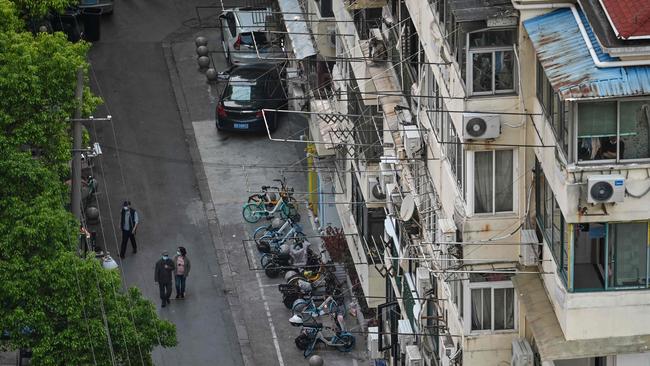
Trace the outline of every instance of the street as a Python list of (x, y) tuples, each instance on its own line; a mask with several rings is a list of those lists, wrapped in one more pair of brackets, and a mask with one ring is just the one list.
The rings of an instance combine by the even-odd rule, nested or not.
[[(128, 199), (139, 212), (141, 221), (137, 235), (138, 253), (132, 255), (130, 245), (121, 264), (125, 285), (138, 287), (157, 305), (160, 315), (176, 324), (179, 345), (172, 349), (154, 350), (155, 365), (248, 365), (290, 366), (307, 362), (293, 343), (300, 330), (288, 324), (290, 313), (281, 302), (277, 286), (284, 279), (269, 280), (259, 269), (259, 256), (247, 240), (255, 225), (244, 222), (241, 215), (242, 205), (250, 193), (284, 175), (298, 193), (303, 229), (317, 242), (306, 208), (305, 144), (274, 142), (264, 135), (241, 135), (217, 132), (214, 123), (214, 111), (220, 90), (218, 84), (209, 84), (197, 67), (194, 40), (197, 35), (207, 36), (211, 52), (219, 49), (220, 42), (218, 28), (200, 28), (194, 7), (205, 3), (192, 1), (172, 4), (155, 3), (139, 4), (119, 3), (114, 16), (103, 20), (102, 39), (91, 50), (91, 86), (106, 102), (96, 115), (112, 115), (113, 123), (96, 123), (89, 128), (104, 150), (100, 165), (92, 173), (99, 177), (102, 230), (98, 242), (118, 258), (120, 240), (119, 211), (122, 201)], [(153, 280), (153, 267), (164, 249), (174, 253), (178, 245), (186, 247), (192, 264), (185, 300), (173, 300), (170, 306), (161, 309), (157, 286)], [(331, 365), (356, 365), (364, 360), (364, 336), (358, 333), (356, 350), (352, 354), (324, 348), (317, 351)], [(307, 121), (299, 115), (282, 113), (277, 135), (295, 138), (306, 133)], [(226, 69), (225, 59), (217, 53), (213, 60), (218, 71)], [(356, 319), (347, 319), (348, 326), (357, 332)], [(157, 17), (143, 16), (149, 12)]]
[(175, 349), (157, 349), (154, 353), (155, 365), (243, 365), (230, 309), (224, 295), (220, 272), (184, 133), (171, 87), (161, 42), (171, 34), (188, 30), (182, 23), (195, 17), (195, 5), (207, 5), (199, 0), (177, 1), (118, 2), (114, 14), (102, 20), (102, 40), (94, 45), (90, 53), (92, 86), (95, 93), (104, 98), (105, 104), (96, 115), (112, 114), (114, 123), (97, 123), (89, 130), (102, 145), (104, 152), (99, 169), (94, 170), (101, 183), (100, 206), (103, 231), (99, 239), (117, 259), (120, 236), (119, 211), (122, 201), (129, 199), (140, 214), (141, 222), (137, 236), (139, 251), (134, 256), (128, 247), (126, 259), (121, 262), (125, 285), (139, 287), (159, 308), (158, 286), (154, 283), (153, 268), (163, 249), (174, 253), (178, 245), (187, 247), (192, 269), (187, 284), (187, 293), (185, 301), (175, 301), (168, 307), (160, 310), (160, 315), (176, 324), (179, 344)]

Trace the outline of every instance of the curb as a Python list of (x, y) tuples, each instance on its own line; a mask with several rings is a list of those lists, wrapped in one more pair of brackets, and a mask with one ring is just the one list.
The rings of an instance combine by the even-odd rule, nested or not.
[(241, 304), (227, 252), (224, 246), (223, 234), (210, 193), (205, 172), (196, 141), (193, 127), (186, 101), (182, 88), (172, 49), (172, 43), (165, 41), (162, 45), (163, 53), (167, 66), (173, 93), (176, 101), (189, 150), (193, 168), (196, 178), (205, 214), (208, 221), (208, 227), (219, 266), (224, 287), (223, 291), (227, 299), (229, 308), (232, 315), (243, 360), (244, 366), (254, 366), (253, 358), (245, 323), (242, 312), (240, 310)]

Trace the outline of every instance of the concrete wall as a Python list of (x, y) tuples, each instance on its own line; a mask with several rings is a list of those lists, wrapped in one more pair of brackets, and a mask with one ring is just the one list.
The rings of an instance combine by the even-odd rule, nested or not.
[[(312, 22), (308, 23), (314, 36), (315, 43), (320, 55), (326, 57), (332, 57), (336, 56), (336, 48), (331, 43), (329, 35), (330, 31), (335, 30), (334, 18), (322, 18), (320, 12), (320, 7), (315, 0), (307, 0), (307, 17)], [(320, 21), (330, 19), (332, 20), (332, 22)]]

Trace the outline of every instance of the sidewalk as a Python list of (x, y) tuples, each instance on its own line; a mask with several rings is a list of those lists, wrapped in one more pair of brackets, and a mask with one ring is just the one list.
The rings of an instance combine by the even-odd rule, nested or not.
[[(249, 192), (280, 177), (280, 171), (272, 166), (291, 164), (305, 157), (304, 145), (270, 141), (266, 136), (252, 135), (232, 135), (217, 133), (214, 123), (214, 110), (219, 93), (216, 86), (207, 84), (204, 74), (199, 72), (197, 67), (194, 40), (198, 33), (185, 41), (163, 45), (178, 106), (183, 117), (183, 123), (193, 159), (202, 163), (202, 171), (196, 170), (202, 196), (208, 208), (218, 260), (223, 272), (224, 291), (232, 310), (245, 364), (259, 366), (308, 365), (307, 361), (294, 344), (294, 339), (299, 333), (299, 328), (292, 327), (288, 321), (292, 313), (282, 304), (277, 285), (284, 282), (283, 278), (269, 279), (259, 269), (259, 257), (252, 242), (246, 242), (255, 227), (266, 224), (265, 219), (256, 224), (249, 224), (244, 221), (241, 214), (242, 206)], [(367, 364), (365, 334), (355, 334), (357, 343), (354, 352), (342, 353), (330, 348), (321, 347), (314, 353), (323, 357), (326, 366)], [(298, 192), (306, 192), (306, 173), (295, 170), (285, 174), (290, 185)], [(306, 121), (293, 117), (281, 121), (280, 132), (284, 129), (298, 130), (307, 126)], [(305, 205), (301, 205), (301, 224), (309, 237), (314, 234)], [(209, 30), (199, 34), (208, 37), (210, 50), (215, 50), (220, 43), (217, 30)], [(359, 332), (356, 319), (348, 315), (346, 319), (347, 327)], [(215, 57), (217, 72), (226, 68), (224, 59)], [(297, 194), (298, 200), (303, 201), (305, 196)], [(312, 238), (311, 242), (320, 242), (319, 238)]]

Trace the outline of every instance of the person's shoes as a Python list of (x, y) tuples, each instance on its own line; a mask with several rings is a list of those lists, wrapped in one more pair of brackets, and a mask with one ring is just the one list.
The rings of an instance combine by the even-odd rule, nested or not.
[(166, 307), (166, 301), (163, 301), (161, 307), (164, 307), (162, 308)]
[(168, 299), (166, 300), (167, 304), (170, 304), (170, 302), (171, 304), (170, 299)]
[(126, 257), (124, 255), (120, 255), (120, 258), (123, 259)]
[(184, 294), (181, 294), (180, 297), (182, 299), (184, 299)]
[(178, 299), (180, 298), (178, 297), (181, 297), (178, 293), (175, 298)]

